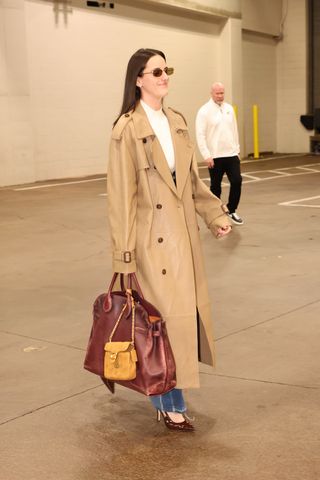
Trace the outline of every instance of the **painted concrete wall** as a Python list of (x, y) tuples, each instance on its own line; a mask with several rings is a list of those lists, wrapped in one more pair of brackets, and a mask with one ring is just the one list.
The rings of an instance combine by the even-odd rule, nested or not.
[(305, 0), (288, 0), (288, 8), (285, 12), (286, 18), (284, 25), (283, 40), (278, 44), (277, 51), (277, 114), (276, 118), (277, 146), (278, 150), (284, 152), (298, 152), (309, 151), (309, 138), (310, 134), (300, 123), (299, 118), (301, 114), (307, 113), (307, 36), (306, 13), (306, 4)]
[[(194, 135), (194, 120), (197, 110), (208, 99), (211, 82), (222, 79), (226, 86), (226, 100), (238, 106), (242, 151), (242, 156), (252, 151), (249, 110), (252, 103), (260, 104), (261, 149), (283, 152), (308, 150), (308, 134), (299, 123), (299, 114), (306, 112), (306, 47), (305, 0), (288, 0), (288, 12), (284, 11), (283, 41), (273, 40), (272, 33), (241, 31), (246, 18), (193, 17), (189, 13), (175, 13), (116, 4), (116, 8), (108, 10), (81, 8), (81, 0), (73, 2), (71, 11), (54, 8), (53, 2), (40, 0), (0, 0), (0, 186), (31, 182), (48, 179), (74, 177), (105, 172), (107, 163), (107, 146), (112, 123), (120, 108), (126, 64), (131, 54), (143, 45), (163, 49), (167, 55), (168, 63), (176, 68), (175, 74), (171, 79), (171, 90), (166, 102), (184, 113)], [(255, 28), (260, 29), (256, 21)]]
[(276, 152), (278, 149), (277, 144), (276, 125), (277, 103), (276, 95), (277, 85), (277, 42), (270, 37), (264, 36), (249, 32), (243, 33), (242, 47), (243, 51), (243, 67), (244, 125), (244, 144), (243, 149), (247, 155), (253, 152), (253, 119), (252, 109), (253, 105), (258, 105), (259, 129), (259, 147), (261, 152), (271, 151)]
[(220, 15), (228, 17), (241, 18), (241, 0), (135, 0), (134, 2), (129, 0), (118, 0), (117, 3), (130, 5), (134, 4), (142, 8), (153, 8), (155, 7), (171, 9), (183, 10), (195, 13), (203, 14), (205, 13), (211, 15)]
[[(143, 45), (165, 50), (169, 64), (175, 67), (175, 74), (171, 79), (171, 91), (166, 103), (183, 112), (188, 120), (192, 133), (194, 129), (194, 118), (199, 107), (208, 98), (210, 85), (217, 72), (218, 39), (221, 27), (220, 23), (196, 21), (186, 17), (158, 13), (155, 19), (153, 12), (122, 6), (108, 14), (76, 8), (67, 14), (62, 10), (57, 13), (50, 2), (27, 1), (19, 12), (24, 24), (25, 35), (17, 61), (25, 64), (28, 74), (23, 73), (27, 90), (24, 99), (19, 97), (19, 101), (28, 111), (28, 125), (31, 129), (30, 150), (30, 160), (23, 169), (11, 142), (18, 141), (17, 125), (11, 137), (1, 148), (8, 149), (11, 143), (11, 150), (0, 161), (9, 165), (2, 172), (1, 184), (6, 185), (48, 179), (78, 176), (100, 173), (105, 173), (107, 164), (107, 148), (112, 124), (120, 109), (126, 65), (131, 54)], [(9, 90), (5, 101), (10, 103), (10, 115), (14, 115), (13, 99)], [(5, 61), (7, 68), (14, 57), (9, 50)], [(17, 72), (17, 76), (22, 82), (21, 72)], [(13, 86), (13, 79), (6, 81)], [(181, 46), (184, 52), (181, 56)]]
[[(244, 102), (244, 150), (246, 154), (253, 152), (252, 127), (252, 105), (257, 104), (259, 108), (259, 129), (260, 151), (273, 151), (285, 153), (296, 153), (309, 151), (309, 139), (310, 133), (300, 124), (299, 117), (307, 111), (307, 17), (306, 0), (288, 0), (283, 3), (283, 8), (280, 16), (277, 3), (267, 1), (270, 9), (274, 8), (276, 25), (281, 15), (282, 26), (277, 36), (264, 33), (264, 26), (259, 33), (259, 17), (254, 18), (255, 9), (251, 10), (250, 19), (252, 31), (247, 30), (243, 32), (243, 80)], [(244, 15), (243, 25), (249, 25)], [(250, 0), (244, 0), (248, 7)], [(260, 6), (260, 2), (253, 2)]]
[(33, 124), (31, 116), (29, 69), (27, 54), (26, 26), (24, 4), (23, 0), (1, 0), (0, 5), (0, 186), (22, 182), (31, 182), (35, 180), (34, 167), (34, 145)]
[(283, 18), (282, 3), (284, 2), (277, 0), (241, 0), (242, 20), (242, 28), (249, 31), (262, 33), (270, 35), (279, 36), (281, 29), (281, 25)]

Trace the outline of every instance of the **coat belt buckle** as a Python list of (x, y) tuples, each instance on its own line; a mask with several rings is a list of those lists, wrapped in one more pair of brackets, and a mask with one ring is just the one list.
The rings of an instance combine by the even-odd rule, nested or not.
[(124, 263), (130, 263), (131, 261), (131, 252), (129, 251), (125, 251), (123, 255)]

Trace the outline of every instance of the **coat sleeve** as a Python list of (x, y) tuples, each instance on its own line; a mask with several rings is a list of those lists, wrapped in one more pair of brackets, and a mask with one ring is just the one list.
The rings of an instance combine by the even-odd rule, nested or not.
[(203, 219), (208, 227), (215, 236), (217, 235), (217, 229), (231, 224), (231, 223), (227, 214), (228, 210), (226, 206), (222, 204), (221, 200), (213, 194), (203, 181), (199, 177), (197, 162), (195, 156), (193, 156), (191, 168), (192, 189), (196, 211)]
[(120, 136), (112, 135), (109, 152), (109, 160), (107, 177), (108, 211), (109, 225), (110, 225), (113, 255), (113, 271), (126, 274), (131, 273), (136, 271), (135, 251), (136, 243), (136, 220), (137, 198), (137, 178), (132, 149), (132, 141), (130, 138), (130, 128), (125, 128)]

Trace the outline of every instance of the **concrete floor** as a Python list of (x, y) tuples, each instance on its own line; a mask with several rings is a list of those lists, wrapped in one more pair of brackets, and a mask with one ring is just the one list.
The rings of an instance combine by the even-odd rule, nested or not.
[(0, 190), (1, 265), (0, 278), (1, 312), (0, 323), (0, 377), (1, 381), (0, 416), (0, 478), (4, 480), (75, 480), (166, 479), (273, 480), (318, 480), (320, 476), (320, 376), (319, 334), (320, 290), (319, 260), (320, 216), (320, 156), (294, 156), (284, 158), (260, 160), (241, 164), (244, 176), (243, 194), (239, 212), (245, 220), (245, 225), (234, 228), (232, 235), (217, 242), (202, 224), (201, 231), (206, 258), (209, 284), (214, 306), (218, 365), (215, 371), (201, 364), (201, 389), (186, 392), (186, 398), (197, 429), (195, 434), (177, 434), (156, 423), (153, 408), (145, 397), (120, 387), (115, 396), (111, 395), (95, 376), (83, 370), (82, 365), (91, 323), (91, 308), (94, 298), (106, 288), (111, 277), (110, 246), (106, 220), (105, 180), (97, 179), (82, 183), (48, 182), (31, 189), (8, 188)]

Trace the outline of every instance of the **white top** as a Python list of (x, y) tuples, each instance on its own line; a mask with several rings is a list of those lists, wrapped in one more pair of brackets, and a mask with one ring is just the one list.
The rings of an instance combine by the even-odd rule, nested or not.
[(139, 100), (147, 116), (153, 130), (160, 143), (162, 149), (166, 159), (171, 172), (175, 172), (175, 157), (174, 150), (170, 128), (168, 120), (162, 109), (155, 110), (141, 100)]
[(199, 150), (204, 159), (234, 156), (238, 155), (240, 151), (238, 131), (236, 119), (232, 105), (224, 102), (220, 106), (211, 99), (199, 109), (196, 119), (196, 136)]

